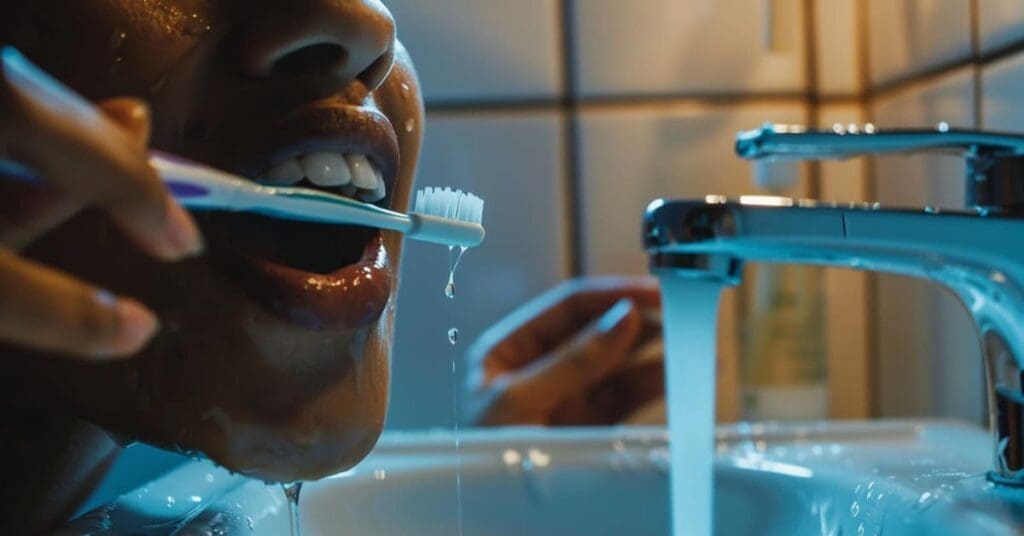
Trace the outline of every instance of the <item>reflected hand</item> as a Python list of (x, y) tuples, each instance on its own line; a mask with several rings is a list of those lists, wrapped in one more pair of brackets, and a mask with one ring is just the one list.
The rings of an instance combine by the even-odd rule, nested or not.
[(637, 349), (659, 336), (661, 324), (642, 313), (660, 308), (659, 291), (652, 280), (624, 278), (576, 279), (559, 286), (536, 298), (486, 331), (469, 351), (471, 404), (468, 417), (474, 425), (532, 424), (537, 425), (603, 425), (616, 423), (663, 394), (663, 362), (631, 359)]
[(100, 209), (143, 250), (160, 259), (171, 261), (197, 253), (202, 248), (200, 234), (190, 216), (171, 198), (154, 171), (149, 167), (146, 152), (150, 127), (148, 107), (137, 99), (106, 100), (97, 108), (38, 69), (12, 48), (0, 48), (0, 160), (24, 166), (45, 179), (40, 181), (14, 177), (21, 174), (0, 166), (0, 340), (41, 350), (63, 353), (81, 358), (102, 359), (130, 355), (140, 350), (157, 329), (157, 317), (140, 303), (128, 297), (118, 297), (58, 271), (23, 258), (15, 253), (86, 207)]

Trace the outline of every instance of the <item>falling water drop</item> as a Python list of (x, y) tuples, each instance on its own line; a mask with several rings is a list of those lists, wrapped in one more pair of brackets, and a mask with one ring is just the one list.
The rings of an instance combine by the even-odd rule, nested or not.
[(450, 279), (446, 286), (445, 291), (445, 296), (449, 299), (454, 299), (455, 295), (455, 290), (456, 290), (454, 282)]
[(452, 345), (456, 345), (458, 340), (459, 330), (456, 328), (451, 328), (448, 332), (448, 340)]

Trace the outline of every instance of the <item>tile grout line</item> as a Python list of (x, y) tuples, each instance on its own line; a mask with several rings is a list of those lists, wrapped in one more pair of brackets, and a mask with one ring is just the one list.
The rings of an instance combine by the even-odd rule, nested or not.
[[(979, 0), (971, 0), (971, 18), (972, 52), (976, 60), (973, 75), (974, 128), (980, 130), (984, 128), (984, 109), (983, 64), (981, 60), (982, 55), (981, 44), (980, 5)], [(979, 416), (982, 422), (986, 424), (990, 401), (988, 397), (983, 397), (983, 413)], [(983, 378), (980, 392), (985, 392), (987, 387)]]
[[(449, 113), (545, 111), (570, 110), (593, 110), (687, 105), (716, 106), (726, 106), (748, 104), (807, 102), (808, 96), (805, 91), (777, 93), (688, 93), (661, 95), (620, 95), (577, 97), (567, 95), (559, 98), (524, 98), (518, 99), (462, 101), (427, 101), (426, 106), (427, 112), (442, 113)], [(860, 99), (860, 95), (827, 95), (821, 99), (830, 103), (854, 102)]]
[[(877, 98), (882, 97), (905, 90), (914, 86), (934, 81), (942, 77), (970, 67), (981, 69), (1008, 58), (1024, 53), (1024, 39), (1020, 39), (998, 49), (985, 53), (980, 50), (980, 35), (972, 36), (972, 50), (967, 56), (943, 63), (919, 72), (893, 79), (867, 91), (869, 98)], [(973, 42), (975, 38), (979, 39), (977, 44)]]
[(973, 78), (973, 110), (974, 128), (979, 129), (984, 128), (983, 111), (983, 86), (981, 62), (980, 8), (978, 0), (971, 0), (970, 9), (970, 24), (972, 55), (975, 59), (975, 66), (972, 74)]
[(574, 21), (573, 0), (560, 0), (557, 5), (558, 13), (561, 20), (561, 34), (560, 47), (561, 54), (562, 96), (559, 105), (563, 127), (562, 170), (563, 191), (566, 214), (564, 231), (568, 246), (566, 271), (571, 278), (583, 275), (583, 257), (584, 253), (582, 185), (578, 109), (576, 94), (575, 73), (576, 69), (573, 25)]
[[(797, 102), (803, 102), (812, 97), (808, 92), (755, 92), (751, 93), (733, 92), (705, 92), (665, 94), (628, 94), (585, 96), (576, 96), (577, 91), (572, 73), (574, 69), (571, 23), (571, 0), (561, 0), (559, 7), (563, 20), (561, 45), (563, 60), (562, 74), (564, 87), (560, 97), (547, 98), (513, 97), (493, 99), (427, 101), (426, 106), (428, 113), (454, 113), (544, 111), (565, 111), (574, 117), (582, 110), (596, 110), (618, 108), (685, 105), (725, 106), (729, 105)], [(820, 95), (812, 96), (822, 104), (842, 104), (858, 102), (867, 107), (872, 101), (972, 66), (981, 68), (1020, 53), (1024, 53), (1024, 38), (987, 53), (981, 52), (979, 31), (975, 28), (972, 33), (972, 52), (966, 57), (934, 66), (926, 70), (896, 78), (872, 88), (869, 64), (869, 47), (862, 37), (858, 39), (860, 93)], [(857, 2), (859, 33), (861, 37), (868, 28), (865, 3)], [(977, 15), (972, 13), (972, 24), (977, 27)]]
[[(817, 21), (815, 9), (817, 0), (804, 0), (802, 4), (804, 13), (804, 22), (803, 26), (804, 42), (806, 97), (808, 117), (808, 123), (816, 128), (821, 128), (820, 122), (821, 104), (818, 94), (820, 84), (817, 66), (817, 51), (818, 47), (816, 25)], [(808, 165), (808, 181), (806, 195), (812, 199), (820, 199), (822, 190), (822, 175), (820, 161), (811, 161)]]
[[(879, 284), (878, 274), (868, 272), (866, 280), (865, 312), (869, 315), (866, 333), (868, 353), (866, 360), (867, 395), (868, 401), (867, 418), (875, 418), (881, 415), (881, 366), (879, 362), (879, 352), (881, 345), (877, 320)], [(869, 8), (866, 1), (856, 1), (857, 44), (858, 60), (857, 65), (860, 84), (861, 97), (860, 101), (862, 115), (867, 122), (875, 122), (871, 105), (870, 40)], [(876, 167), (874, 158), (866, 158), (862, 183), (864, 198), (872, 201), (878, 198), (875, 181)]]

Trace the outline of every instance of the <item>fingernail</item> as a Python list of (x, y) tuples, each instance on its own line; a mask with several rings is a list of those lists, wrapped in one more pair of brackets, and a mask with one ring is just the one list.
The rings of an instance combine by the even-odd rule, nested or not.
[(158, 329), (158, 321), (154, 314), (136, 301), (120, 297), (113, 306), (118, 318), (118, 332), (111, 348), (111, 357), (129, 355), (140, 350)]
[(203, 251), (204, 247), (202, 237), (194, 221), (185, 209), (168, 196), (166, 215), (166, 235), (175, 252), (184, 257), (189, 257), (197, 255)]
[(116, 331), (94, 349), (92, 356), (97, 360), (114, 360), (128, 357), (142, 348), (158, 329), (158, 321), (154, 314), (138, 302), (127, 298), (121, 298), (106, 290), (98, 290), (93, 297), (97, 305), (112, 311), (116, 318)]
[(601, 316), (598, 322), (598, 330), (603, 333), (608, 333), (613, 331), (622, 324), (624, 320), (628, 317), (634, 306), (632, 300), (627, 298), (623, 298)]

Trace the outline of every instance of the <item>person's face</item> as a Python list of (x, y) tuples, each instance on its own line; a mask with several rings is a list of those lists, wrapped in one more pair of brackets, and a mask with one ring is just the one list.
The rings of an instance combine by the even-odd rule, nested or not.
[[(117, 292), (138, 298), (159, 313), (163, 327), (154, 342), (130, 362), (84, 366), (59, 358), (45, 359), (8, 348), (21, 373), (9, 376), (20, 399), (79, 414), (116, 432), (140, 434), (140, 439), (170, 447), (200, 451), (233, 470), (279, 481), (314, 478), (353, 465), (371, 449), (382, 428), (387, 402), (390, 351), (400, 236), (370, 229), (304, 224), (234, 213), (197, 213), (208, 247), (203, 258), (171, 265), (160, 264), (138, 252), (100, 215), (86, 212), (29, 249), (28, 254)], [(422, 131), (422, 104), (412, 63), (395, 38), (395, 25), (385, 6), (373, 0), (0, 0), (0, 42), (10, 42), (51, 74), (94, 101), (128, 95), (148, 100), (153, 112), (153, 147), (262, 181), (325, 188), (401, 211), (407, 208)], [(337, 167), (347, 163), (361, 187), (322, 186), (343, 180)]]

